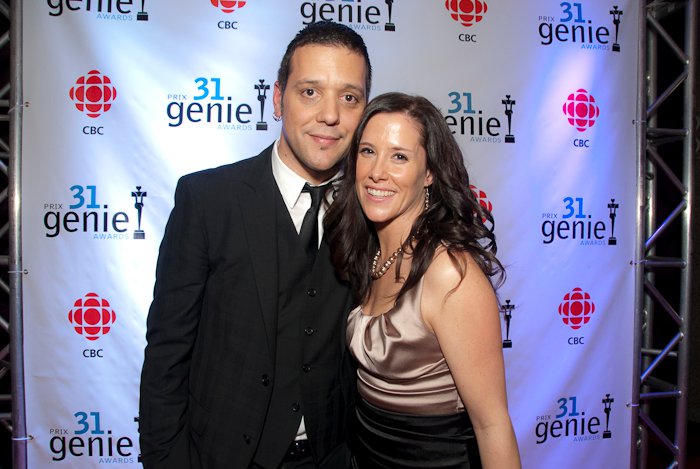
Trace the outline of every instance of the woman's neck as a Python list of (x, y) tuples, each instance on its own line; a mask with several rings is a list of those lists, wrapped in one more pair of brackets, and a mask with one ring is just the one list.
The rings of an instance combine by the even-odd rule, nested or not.
[(385, 259), (398, 249), (403, 246), (410, 235), (410, 230), (398, 229), (388, 226), (377, 229), (377, 235), (382, 255), (381, 254), (382, 259)]

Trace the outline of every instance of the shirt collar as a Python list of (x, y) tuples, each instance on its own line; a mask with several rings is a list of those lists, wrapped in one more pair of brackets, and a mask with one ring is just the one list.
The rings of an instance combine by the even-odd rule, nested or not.
[[(296, 205), (300, 197), (303, 188), (307, 181), (289, 168), (281, 159), (278, 152), (279, 140), (278, 138), (273, 147), (271, 163), (273, 175), (286, 206), (291, 210)], [(342, 176), (342, 172), (338, 171), (332, 178), (322, 183), (323, 184), (330, 181), (335, 185)], [(325, 193), (329, 195), (334, 191), (330, 190)]]

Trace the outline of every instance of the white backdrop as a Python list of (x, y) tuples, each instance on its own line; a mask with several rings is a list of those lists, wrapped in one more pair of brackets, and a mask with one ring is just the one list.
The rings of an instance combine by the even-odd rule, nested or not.
[(105, 463), (140, 468), (136, 415), (147, 311), (151, 298), (158, 247), (173, 200), (175, 181), (184, 174), (256, 154), (279, 135), (280, 125), (272, 120), (272, 87), (285, 45), (308, 21), (331, 19), (356, 28), (368, 45), (374, 69), (373, 95), (395, 90), (425, 95), (441, 109), (462, 147), (475, 190), (494, 213), (500, 257), (508, 269), (508, 282), (500, 289), (510, 408), (525, 468), (626, 468), (630, 458), (634, 294), (633, 261), (636, 205), (636, 148), (635, 131), (638, 1), (571, 2), (556, 0), (447, 0), (283, 0), (34, 0), (24, 3), (23, 76), (24, 95), (22, 209), (23, 238), (25, 351), (29, 467), (99, 467)]

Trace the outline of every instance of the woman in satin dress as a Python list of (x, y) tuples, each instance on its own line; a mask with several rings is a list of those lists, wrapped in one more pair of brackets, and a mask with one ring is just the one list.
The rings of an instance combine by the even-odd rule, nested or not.
[(497, 257), (492, 215), (481, 206), (472, 193), (460, 150), (440, 111), (425, 98), (399, 93), (386, 93), (375, 98), (367, 105), (346, 158), (345, 176), (324, 222), (338, 275), (350, 283), (358, 305), (348, 316), (347, 343), (358, 364), (358, 393), (354, 429), (354, 466), (359, 469), (390, 468), (520, 468), (519, 452), (507, 406), (505, 376), (498, 305), (491, 277), (502, 282), (503, 268)]

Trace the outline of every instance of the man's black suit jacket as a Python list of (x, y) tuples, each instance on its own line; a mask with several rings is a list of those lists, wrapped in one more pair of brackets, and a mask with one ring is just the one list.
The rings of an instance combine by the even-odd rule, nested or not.
[[(184, 176), (178, 183), (175, 195), (175, 206), (170, 216), (160, 250), (153, 301), (148, 316), (147, 345), (142, 373), (139, 422), (142, 460), (145, 468), (248, 468), (260, 437), (271, 394), (270, 371), (274, 366), (277, 319), (277, 245), (275, 205), (278, 190), (271, 169), (271, 146), (256, 157), (229, 165)], [(313, 412), (322, 429), (313, 443), (315, 453), (322, 456), (343, 441), (329, 441), (324, 435), (334, 435), (331, 440), (344, 439), (344, 431), (324, 431), (324, 427), (346, 424), (346, 415), (327, 415), (327, 409), (306, 409), (305, 413)], [(354, 378), (345, 347), (344, 330), (339, 330), (337, 343), (342, 349), (337, 369), (340, 376), (329, 377), (328, 383), (341, 383), (347, 401), (351, 400)], [(344, 310), (330, 313), (346, 316), (351, 303), (348, 289), (339, 285), (339, 292), (347, 297)], [(324, 241), (319, 252), (332, 276), (327, 247)], [(337, 393), (338, 389), (319, 389), (318, 393)]]

